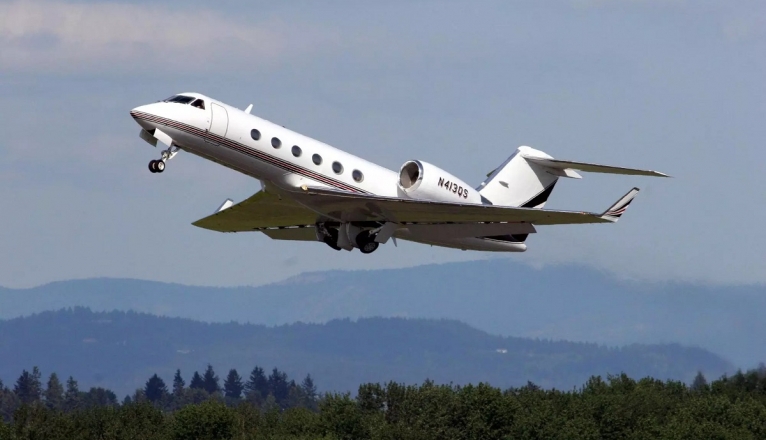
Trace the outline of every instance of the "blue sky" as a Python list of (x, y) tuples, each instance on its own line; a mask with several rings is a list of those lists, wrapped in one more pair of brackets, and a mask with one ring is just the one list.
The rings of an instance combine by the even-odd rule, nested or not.
[(766, 6), (763, 2), (657, 1), (445, 2), (441, 1), (393, 2), (121, 2), (13, 1), (0, 3), (0, 167), (0, 285), (18, 287), (71, 278), (117, 276), (208, 285), (264, 284), (301, 272), (337, 268), (367, 269), (500, 257), (406, 243), (383, 247), (373, 255), (333, 251), (321, 244), (275, 242), (259, 234), (216, 234), (189, 225), (214, 210), (227, 196), (239, 201), (260, 189), (256, 181), (186, 153), (177, 157), (162, 175), (149, 174), (145, 164), (159, 154), (138, 138), (138, 127), (127, 114), (131, 108), (183, 91), (199, 91), (241, 108), (253, 103), (255, 114), (394, 169), (410, 158), (435, 163), (473, 185), (521, 145), (530, 145), (559, 158), (656, 169), (675, 176), (671, 179), (594, 175), (557, 185), (548, 208), (602, 210), (633, 185), (644, 189), (618, 225), (543, 227), (529, 241), (529, 252), (504, 258), (536, 265), (575, 263), (597, 267), (627, 278), (730, 284), (765, 283), (766, 216), (763, 147), (766, 107)]

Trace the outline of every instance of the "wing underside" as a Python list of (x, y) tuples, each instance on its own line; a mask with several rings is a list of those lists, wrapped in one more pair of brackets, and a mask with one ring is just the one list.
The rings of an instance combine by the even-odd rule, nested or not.
[(289, 199), (261, 191), (247, 199), (199, 220), (193, 223), (193, 225), (210, 230), (222, 232), (237, 232), (250, 231), (268, 228), (278, 228), (313, 225), (319, 220), (320, 215), (301, 205)]
[(603, 213), (575, 212), (501, 206), (437, 202), (354, 194), (315, 188), (307, 188), (282, 197), (261, 191), (240, 203), (231, 206), (227, 204), (214, 214), (194, 222), (195, 226), (221, 232), (260, 231), (274, 239), (311, 241), (316, 239), (315, 225), (319, 222), (359, 222), (383, 224), (395, 224), (397, 228), (408, 227), (414, 232), (418, 230), (433, 232), (440, 231), (454, 237), (476, 237), (506, 234), (535, 233), (534, 225), (609, 223), (617, 221), (639, 190), (634, 188)]
[[(509, 223), (530, 223), (536, 225), (610, 223), (615, 221), (615, 217), (605, 215), (609, 210), (602, 213), (551, 210), (491, 205), (465, 204), (407, 199), (354, 194), (315, 188), (308, 188), (303, 191), (293, 193), (293, 198), (300, 203), (339, 221), (346, 222), (359, 222), (368, 221), (391, 222), (402, 224)], [(627, 206), (639, 190), (635, 187), (618, 201)]]

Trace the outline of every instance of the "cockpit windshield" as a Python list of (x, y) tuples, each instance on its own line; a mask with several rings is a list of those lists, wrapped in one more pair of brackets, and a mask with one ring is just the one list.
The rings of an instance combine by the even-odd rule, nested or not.
[(168, 102), (184, 104), (185, 105), (190, 103), (195, 100), (195, 98), (190, 96), (180, 95), (174, 95), (162, 101), (164, 102)]

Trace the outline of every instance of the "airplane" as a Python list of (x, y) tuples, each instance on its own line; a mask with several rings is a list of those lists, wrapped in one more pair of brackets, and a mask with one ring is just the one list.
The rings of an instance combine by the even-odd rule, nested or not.
[(617, 222), (640, 190), (633, 188), (602, 213), (551, 210), (543, 208), (559, 178), (582, 178), (577, 171), (631, 175), (670, 177), (660, 172), (554, 159), (548, 154), (527, 146), (520, 147), (475, 187), (434, 165), (420, 160), (409, 160), (396, 172), (251, 114), (252, 104), (242, 110), (198, 93), (181, 93), (157, 102), (135, 108), (129, 113), (141, 128), (139, 137), (153, 146), (164, 145), (160, 159), (148, 162), (151, 173), (162, 173), (170, 160), (181, 151), (189, 152), (260, 180), (262, 190), (236, 205), (229, 198), (211, 215), (194, 222), (195, 226), (219, 232), (259, 231), (272, 239), (323, 242), (333, 249), (350, 251), (357, 247), (364, 254), (372, 253), (382, 244), (399, 239), (437, 246), (467, 250), (506, 252), (524, 252), (528, 235), (537, 232), (536, 226)]

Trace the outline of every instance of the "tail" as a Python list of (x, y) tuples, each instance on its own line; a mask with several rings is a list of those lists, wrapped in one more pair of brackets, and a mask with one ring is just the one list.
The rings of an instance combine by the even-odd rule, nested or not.
[(543, 152), (526, 146), (520, 146), (517, 151), (495, 170), (488, 174), (487, 179), (479, 185), (477, 189), (484, 200), (492, 204), (507, 206), (533, 208), (543, 208), (551, 193), (559, 177), (582, 178), (575, 170), (588, 172), (666, 177), (670, 177), (665, 174), (653, 171), (593, 164), (589, 163), (557, 160)]

